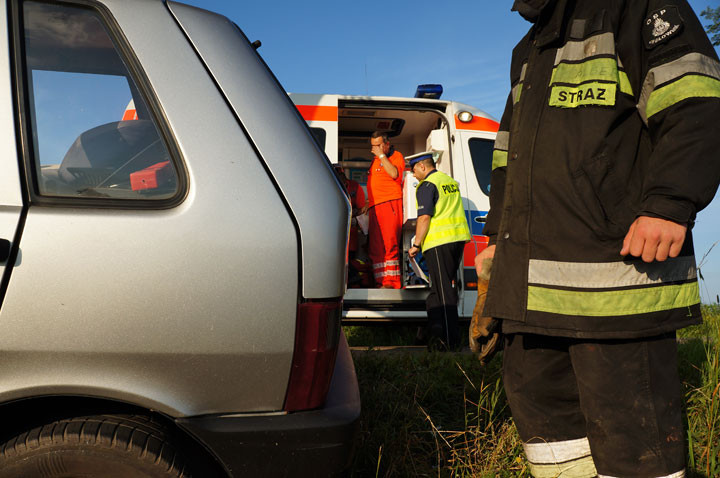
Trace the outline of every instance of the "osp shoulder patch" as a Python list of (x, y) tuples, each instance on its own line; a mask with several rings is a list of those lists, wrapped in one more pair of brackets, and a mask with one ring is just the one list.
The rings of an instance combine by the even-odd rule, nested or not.
[(683, 25), (683, 21), (676, 6), (666, 6), (651, 13), (644, 21), (642, 34), (646, 48), (651, 49), (667, 41), (682, 31)]

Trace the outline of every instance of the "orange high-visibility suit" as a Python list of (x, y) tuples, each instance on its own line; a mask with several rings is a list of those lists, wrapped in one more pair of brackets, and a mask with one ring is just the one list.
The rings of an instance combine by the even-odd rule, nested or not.
[(399, 247), (403, 216), (402, 203), (402, 187), (405, 162), (402, 154), (396, 151), (391, 151), (387, 159), (397, 168), (398, 176), (394, 179), (386, 172), (377, 156), (373, 160), (368, 175), (369, 223), (368, 246), (376, 287), (401, 288), (401, 271), (399, 259)]

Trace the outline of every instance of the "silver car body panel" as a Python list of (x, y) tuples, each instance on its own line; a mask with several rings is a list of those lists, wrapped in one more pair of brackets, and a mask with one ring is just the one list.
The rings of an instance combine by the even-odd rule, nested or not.
[[(10, 62), (10, 56), (9, 41), (7, 36), (0, 35), (0, 192), (0, 238), (13, 242), (21, 212), (23, 201), (18, 166), (17, 145), (15, 131)], [(7, 6), (5, 0), (0, 0), (0, 25), (7, 25)], [(6, 266), (6, 262), (0, 262), (0, 277), (2, 277)]]
[[(118, 24), (149, 80), (186, 165), (189, 188), (185, 201), (169, 210), (76, 209), (30, 206), (20, 245), (20, 251), (0, 313), (0, 351), (4, 365), (0, 370), (0, 402), (31, 396), (54, 394), (81, 394), (127, 401), (177, 417), (217, 413), (280, 411), (284, 402), (293, 351), (299, 286), (297, 232), (287, 209), (253, 147), (209, 75), (162, 1), (104, 0), (105, 5)], [(14, 140), (5, 124), (2, 141), (0, 197), (12, 204), (9, 191), (20, 191), (12, 164)], [(275, 139), (278, 144), (304, 136), (302, 124), (289, 123)], [(237, 43), (237, 33), (225, 30), (211, 32), (220, 45)], [(248, 70), (237, 73), (259, 75), (264, 68), (256, 58), (246, 58)], [(332, 295), (336, 290), (315, 284), (311, 290)], [(276, 111), (261, 116), (274, 125), (274, 117), (285, 115)], [(317, 273), (337, 269), (318, 261)], [(265, 98), (278, 96), (272, 89), (260, 92)], [(7, 108), (8, 97), (1, 93), (0, 108)], [(322, 278), (337, 287), (335, 277)], [(7, 69), (0, 82), (9, 82)]]
[(168, 5), (213, 76), (253, 141), (288, 202), (300, 229), (302, 257), (302, 296), (308, 299), (342, 297), (345, 289), (344, 265), (349, 223), (350, 205), (339, 187), (330, 187), (336, 180), (328, 162), (318, 160), (320, 150), (296, 109), (266, 66), (258, 60), (257, 53), (237, 27), (225, 17), (189, 6), (169, 1)]

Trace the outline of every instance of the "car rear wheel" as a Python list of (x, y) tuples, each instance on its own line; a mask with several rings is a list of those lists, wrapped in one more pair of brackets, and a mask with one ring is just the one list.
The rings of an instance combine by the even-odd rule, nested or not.
[(0, 478), (163, 478), (187, 478), (193, 476), (179, 454), (179, 449), (170, 442), (170, 432), (159, 423), (148, 417), (135, 415), (99, 415), (63, 419), (24, 431), (0, 445)]

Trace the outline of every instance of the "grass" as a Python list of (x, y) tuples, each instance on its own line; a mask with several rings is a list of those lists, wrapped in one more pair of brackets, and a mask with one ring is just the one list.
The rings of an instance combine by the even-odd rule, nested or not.
[(496, 358), (484, 370), (475, 357), (469, 355), (432, 353), (383, 355), (367, 352), (354, 355), (363, 405), (359, 446), (352, 469), (352, 476), (360, 477), (375, 476), (495, 476), (495, 470), (502, 469), (511, 472), (506, 476), (524, 476), (525, 466), (520, 459), (521, 446), (509, 416), (500, 379), (499, 362)]
[[(481, 367), (475, 357), (468, 354), (353, 352), (363, 406), (361, 428), (351, 473), (355, 477), (529, 477), (520, 442), (507, 405), (501, 381), (501, 356), (497, 356), (485, 367)], [(703, 309), (705, 324), (682, 330), (679, 360), (686, 402), (689, 477), (720, 477), (720, 306), (707, 306)], [(351, 345), (408, 345), (414, 342), (415, 329), (399, 327), (386, 328), (346, 327), (346, 334)]]
[[(705, 323), (683, 333), (692, 340), (686, 346), (686, 352), (694, 354), (686, 356), (692, 371), (683, 376), (686, 390), (686, 404), (688, 427), (688, 466), (699, 476), (716, 477), (720, 476), (720, 305), (705, 306), (703, 312)], [(700, 352), (705, 352), (703, 357)]]

